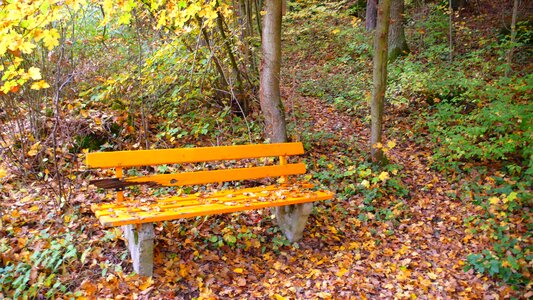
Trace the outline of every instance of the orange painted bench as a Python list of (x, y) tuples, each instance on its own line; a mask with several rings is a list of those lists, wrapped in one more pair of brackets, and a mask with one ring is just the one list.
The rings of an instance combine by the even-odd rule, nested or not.
[[(113, 188), (118, 192), (115, 202), (93, 204), (91, 208), (102, 224), (106, 226), (122, 226), (132, 258), (134, 270), (141, 275), (153, 275), (153, 241), (155, 237), (153, 226), (153, 222), (168, 221), (183, 218), (238, 212), (248, 210), (285, 206), (292, 209), (294, 204), (301, 204), (333, 198), (333, 192), (313, 189), (313, 185), (306, 182), (288, 179), (289, 175), (303, 174), (307, 171), (304, 163), (288, 163), (288, 157), (305, 153), (301, 143), (281, 143), (277, 144), (257, 144), (230, 146), (147, 150), (103, 152), (87, 153), (86, 163), (89, 168), (115, 169), (115, 177), (95, 180), (90, 182), (99, 188)], [(180, 193), (179, 195), (152, 200), (143, 200), (124, 197), (124, 189), (129, 186), (144, 185), (151, 187), (178, 187), (278, 177), (277, 184), (247, 188), (219, 190), (213, 188), (191, 194)], [(153, 174), (142, 176), (125, 176), (127, 168), (164, 165), (184, 165), (194, 165), (193, 170), (170, 174)], [(303, 225), (290, 225), (282, 229), (291, 240), (296, 236), (301, 236), (305, 223), (305, 219)], [(310, 206), (295, 206), (300, 208), (306, 220), (310, 212)], [(246, 167), (230, 167), (237, 162)], [(258, 161), (267, 164), (258, 166)], [(254, 158), (256, 163), (249, 166)], [(283, 222), (278, 221), (281, 227)]]

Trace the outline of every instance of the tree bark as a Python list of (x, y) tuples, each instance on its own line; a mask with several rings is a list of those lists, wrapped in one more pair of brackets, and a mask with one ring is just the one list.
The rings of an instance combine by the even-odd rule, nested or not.
[(366, 15), (365, 26), (367, 31), (371, 31), (375, 29), (376, 28), (377, 8), (378, 0), (367, 0), (366, 11)]
[(388, 53), (388, 57), (389, 61), (394, 61), (398, 57), (409, 52), (409, 48), (406, 40), (404, 28), (404, 0), (391, 0), (390, 17), (390, 24), (388, 38), (389, 48)]
[(371, 106), (371, 158), (373, 162), (382, 163), (383, 159), (383, 152), (381, 147), (375, 147), (382, 142), (382, 126), (384, 99), (386, 89), (387, 73), (388, 35), (390, 12), (390, 0), (381, 0), (378, 8), (376, 30), (374, 37), (373, 79), (373, 90)]
[(454, 26), (453, 19), (454, 11), (452, 3), (452, 0), (449, 0), (449, 63), (451, 64), (453, 61), (453, 30)]
[[(261, 62), (260, 91), (260, 101), (261, 107), (265, 120), (265, 134), (271, 143), (278, 143), (287, 142), (286, 123), (280, 93), (281, 42), (282, 6), (282, 0), (267, 0), (265, 9), (267, 13), (263, 16), (262, 37), (262, 48), (263, 56)], [(294, 242), (302, 238), (307, 219), (312, 209), (312, 203), (306, 203), (304, 204), (291, 205), (273, 208), (277, 223), (280, 228), (290, 242)]]
[(505, 72), (505, 76), (508, 77), (511, 70), (512, 57), (514, 52), (514, 49), (515, 45), (514, 45), (516, 38), (516, 23), (518, 11), (518, 0), (514, 0), (513, 11), (512, 15), (511, 28), (510, 48), (507, 55), (507, 67)]
[(262, 48), (262, 53), (260, 83), (260, 104), (264, 116), (266, 137), (273, 143), (287, 142), (286, 124), (283, 107), (280, 94), (280, 78), (281, 56), (281, 34), (282, 12), (282, 1), (278, 0), (268, 0), (266, 3), (266, 13), (263, 17)]

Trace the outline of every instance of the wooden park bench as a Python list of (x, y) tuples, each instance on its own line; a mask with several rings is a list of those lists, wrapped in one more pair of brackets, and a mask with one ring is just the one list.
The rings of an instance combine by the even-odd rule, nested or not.
[[(104, 226), (123, 226), (124, 233), (132, 258), (134, 270), (141, 275), (151, 276), (153, 271), (153, 241), (155, 237), (153, 223), (163, 221), (273, 207), (278, 207), (276, 211), (277, 223), (290, 241), (298, 240), (302, 235), (307, 218), (311, 211), (313, 201), (331, 199), (334, 193), (323, 190), (314, 190), (311, 184), (294, 180), (289, 183), (287, 175), (305, 174), (306, 166), (302, 163), (288, 163), (288, 156), (304, 154), (302, 143), (281, 143), (277, 144), (258, 144), (231, 146), (126, 151), (102, 152), (87, 153), (86, 163), (89, 168), (115, 168), (115, 177), (95, 180), (90, 182), (99, 188), (114, 188), (117, 192), (116, 202), (93, 204), (91, 208)], [(155, 200), (146, 200), (126, 199), (123, 192), (125, 187), (136, 185), (145, 185), (153, 187), (185, 186), (269, 178), (278, 177), (278, 183), (247, 188), (219, 190), (215, 187), (201, 189), (193, 194), (181, 194)], [(129, 168), (176, 164), (189, 166), (195, 164), (193, 170), (170, 174), (157, 174), (127, 177), (125, 168)], [(250, 166), (251, 160), (266, 162), (264, 166)], [(227, 167), (237, 164), (241, 167)]]

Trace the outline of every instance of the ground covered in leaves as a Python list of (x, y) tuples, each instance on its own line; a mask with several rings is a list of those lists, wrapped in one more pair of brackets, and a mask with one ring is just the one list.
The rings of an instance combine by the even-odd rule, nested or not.
[[(311, 26), (295, 26), (314, 17), (294, 15), (290, 21), (292, 30), (284, 39), (287, 49), (283, 72), (283, 94), (292, 139), (302, 141), (306, 149), (305, 161), (315, 183), (336, 192), (336, 199), (315, 204), (302, 240), (291, 245), (279, 231), (269, 209), (156, 224), (155, 274), (149, 279), (133, 274), (124, 240), (118, 228), (103, 228), (90, 210), (91, 202), (112, 201), (114, 195), (100, 192), (87, 184), (92, 175), (81, 165), (75, 167), (80, 175), (68, 206), (58, 207), (46, 185), (39, 183), (25, 184), (10, 172), (0, 174), (0, 239), (0, 286), (12, 286), (14, 290), (0, 297), (71, 297), (81, 299), (103, 298), (168, 299), (387, 299), (481, 299), (532, 298), (531, 284), (517, 289), (470, 269), (466, 271), (469, 255), (490, 248), (491, 232), (475, 232), (471, 223), (486, 212), (482, 206), (472, 203), (473, 191), (466, 191), (460, 182), (476, 182), (480, 185), (497, 186), (492, 177), (471, 173), (458, 180), (454, 172), (439, 172), (432, 163), (435, 146), (426, 138), (427, 127), (417, 125), (419, 115), (428, 108), (419, 99), (394, 105), (386, 103), (387, 139), (382, 144), (390, 163), (380, 170), (367, 162), (369, 133), (368, 110), (364, 101), (348, 104), (347, 99), (366, 99), (369, 93), (370, 67), (364, 42), (355, 41), (351, 54), (360, 51), (359, 59), (336, 52), (339, 40), (344, 40), (342, 31), (327, 31)], [(514, 231), (524, 235), (520, 243), (531, 244), (526, 234), (530, 218), (506, 219)], [(504, 196), (489, 198), (492, 212), (515, 200), (517, 194), (508, 193)], [(333, 14), (322, 16), (340, 26), (353, 27), (355, 20)], [(309, 44), (306, 38), (314, 39), (315, 52), (303, 51)], [(356, 69), (354, 59), (364, 60), (367, 64), (364, 68)], [(354, 85), (354, 89), (342, 95), (340, 86)], [(499, 174), (495, 165), (487, 174)]]
[(347, 167), (341, 159), (347, 155), (337, 149), (365, 147), (356, 141), (348, 141), (344, 128), (351, 128), (353, 139), (366, 140), (368, 130), (363, 126), (354, 126), (350, 117), (315, 98), (298, 97), (295, 109), (304, 110), (317, 132), (327, 133), (329, 140), (322, 145), (314, 145), (306, 158), (309, 164), (323, 162), (325, 166), (310, 167), (319, 174), (336, 174), (354, 171), (357, 177), (369, 177), (368, 189), (396, 177), (406, 191), (403, 196), (389, 195), (380, 198), (375, 210), (369, 210), (364, 195), (356, 194), (346, 197), (344, 191), (339, 199), (316, 204), (303, 239), (291, 245), (278, 231), (269, 211), (265, 210), (157, 224), (155, 275), (151, 279), (132, 275), (124, 242), (118, 229), (103, 229), (89, 209), (91, 202), (107, 197), (82, 184), (71, 212), (58, 219), (51, 200), (41, 196), (42, 186), (23, 186), (8, 182), (3, 183), (3, 198), (16, 200), (2, 202), (2, 238), (9, 232), (15, 233), (7, 240), (12, 249), (1, 254), (3, 262), (24, 260), (25, 256), (43, 253), (39, 264), (29, 265), (29, 283), (35, 282), (57, 266), (57, 278), (44, 278), (42, 289), (57, 282), (68, 282), (65, 291), (75, 291), (72, 296), (121, 298), (229, 298), (262, 299), (415, 298), (440, 299), (444, 298), (495, 299), (515, 294), (508, 286), (500, 286), (489, 278), (463, 271), (466, 255), (477, 251), (481, 241), (467, 232), (463, 220), (477, 211), (476, 207), (450, 196), (457, 192), (446, 177), (428, 168), (428, 149), (413, 143), (407, 138), (388, 152), (394, 168), (387, 175), (375, 174), (369, 169), (357, 168), (357, 160)]

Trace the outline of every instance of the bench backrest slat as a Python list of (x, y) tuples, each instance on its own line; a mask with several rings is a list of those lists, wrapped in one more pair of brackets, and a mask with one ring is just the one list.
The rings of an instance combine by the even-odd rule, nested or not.
[(306, 166), (301, 162), (296, 164), (278, 165), (244, 168), (224, 169), (205, 171), (189, 172), (170, 174), (163, 174), (147, 176), (126, 178), (124, 182), (147, 183), (152, 183), (163, 186), (180, 186), (222, 182), (273, 177), (277, 177), (285, 175), (305, 174), (306, 170)]
[(93, 168), (136, 167), (141, 166), (171, 164), (188, 163), (212, 161), (242, 159), (275, 156), (282, 156), (299, 155), (304, 153), (303, 144), (297, 143), (261, 144), (209, 147), (166, 149), (104, 152), (98, 152), (88, 153), (86, 159), (86, 163), (88, 167)]

